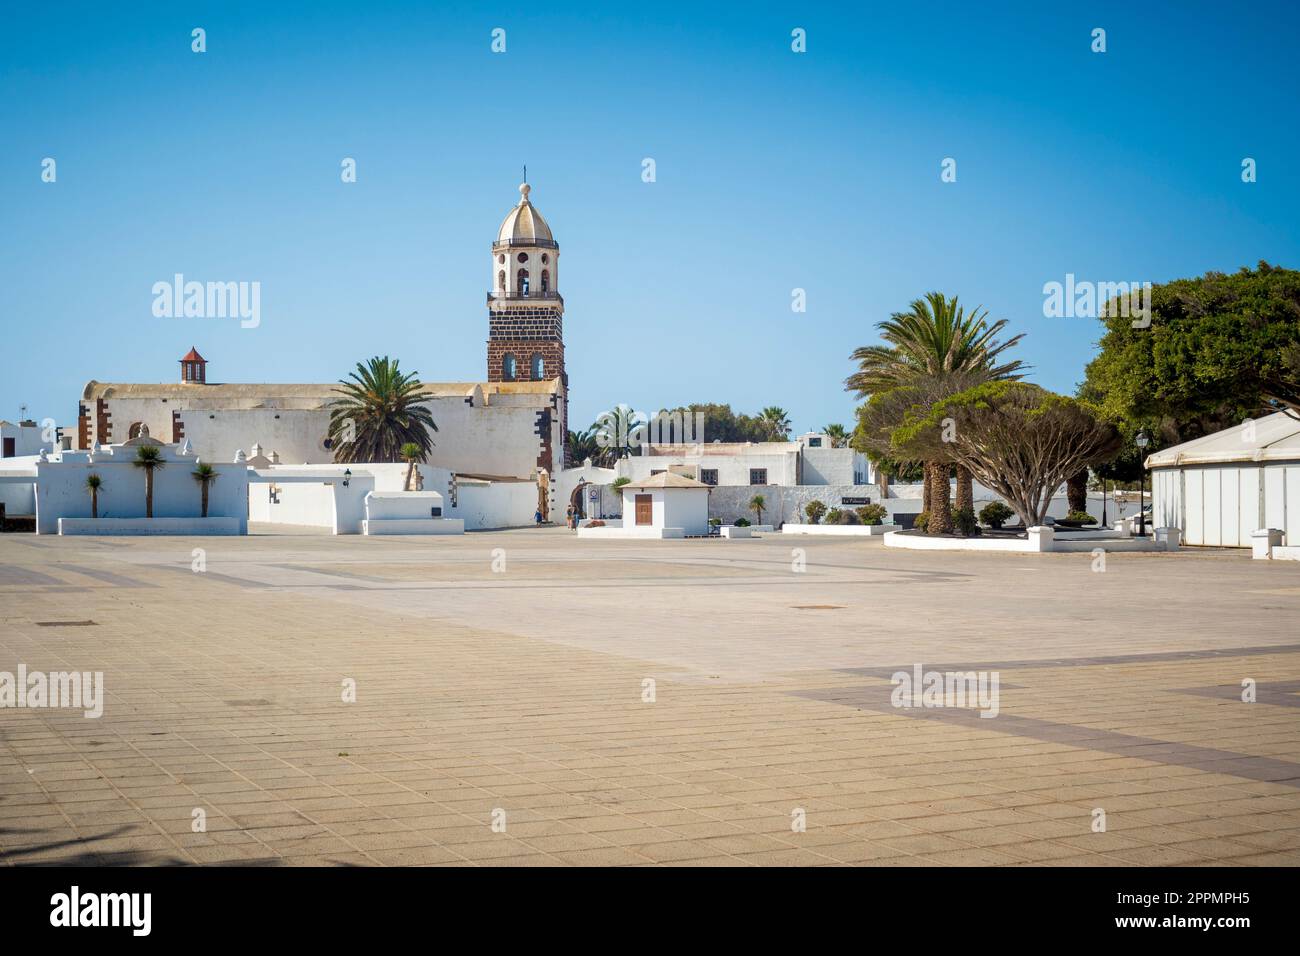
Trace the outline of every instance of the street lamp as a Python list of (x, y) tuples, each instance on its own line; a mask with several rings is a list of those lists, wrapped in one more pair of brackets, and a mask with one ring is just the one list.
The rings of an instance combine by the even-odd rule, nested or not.
[(345, 472), (343, 473), (344, 479), (342, 483), (343, 487), (349, 487), (351, 477), (353, 473), (349, 469), (345, 469)]
[(1146, 532), (1145, 521), (1144, 501), (1146, 478), (1145, 456), (1144, 452), (1150, 441), (1149, 436), (1141, 429), (1135, 437), (1135, 442), (1142, 457), (1142, 471), (1140, 487), (1139, 534), (1144, 537)]

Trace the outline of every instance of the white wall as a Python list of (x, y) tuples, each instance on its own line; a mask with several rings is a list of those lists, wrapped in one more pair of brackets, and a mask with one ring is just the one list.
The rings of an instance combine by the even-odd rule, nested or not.
[[(36, 494), (37, 532), (43, 534), (56, 534), (58, 518), (87, 518), (91, 516), (91, 497), (85, 488), (85, 479), (91, 472), (99, 474), (104, 482), (98, 497), (100, 517), (139, 518), (145, 516), (145, 474), (134, 462), (134, 447), (113, 446), (98, 453), (92, 463), (85, 452), (61, 452), (52, 461), (37, 463)], [(154, 473), (154, 517), (198, 517), (201, 513), (201, 486), (193, 477), (195, 458), (178, 456), (175, 446), (164, 446), (165, 465)], [(213, 463), (219, 478), (209, 485), (209, 517), (237, 517), (241, 523), (241, 534), (246, 530), (248, 471), (243, 465)]]
[[(203, 400), (203, 386), (194, 386), (194, 396), (167, 399), (112, 396), (105, 401), (111, 417), (112, 442), (123, 442), (133, 422), (144, 422), (155, 440), (170, 441), (173, 433), (172, 411), (180, 411), (185, 435), (195, 452), (206, 461), (231, 461), (240, 448), (247, 453), (257, 443), (268, 456), (274, 450), (283, 465), (333, 464), (332, 452), (322, 444), (328, 432), (330, 413), (327, 408), (228, 408)], [(425, 401), (439, 430), (431, 436), (434, 442), (429, 464), (461, 473), (526, 477), (536, 471), (543, 440), (538, 434), (539, 412), (553, 400), (554, 395), (491, 393), (486, 400), (479, 391), (471, 395), (436, 396)], [(550, 432), (554, 469), (562, 466), (564, 443), (557, 412), (551, 408)], [(86, 401), (94, 433), (95, 401)]]
[[(14, 442), (14, 454), (7, 460), (11, 463), (14, 458), (37, 455), (41, 450), (54, 451), (54, 442), (42, 442), (42, 429), (38, 424), (28, 425), (6, 422), (0, 423), (0, 454), (3, 454), (4, 438), (12, 438)], [(5, 460), (0, 460), (0, 465), (4, 464)]]
[(793, 448), (786, 452), (757, 452), (740, 455), (683, 454), (679, 455), (634, 455), (618, 461), (615, 469), (618, 475), (628, 477), (635, 483), (651, 477), (653, 472), (668, 471), (673, 465), (689, 465), (697, 470), (689, 475), (699, 480), (698, 469), (713, 469), (718, 471), (718, 486), (749, 486), (750, 469), (766, 468), (768, 485), (794, 486), (798, 481), (798, 451)]
[(1153, 470), (1154, 515), (1157, 523), (1183, 529), (1183, 544), (1228, 547), (1250, 547), (1252, 531), (1273, 527), (1287, 533), (1287, 544), (1300, 541), (1300, 483), (1300, 463), (1285, 462), (1273, 464), (1206, 464)]

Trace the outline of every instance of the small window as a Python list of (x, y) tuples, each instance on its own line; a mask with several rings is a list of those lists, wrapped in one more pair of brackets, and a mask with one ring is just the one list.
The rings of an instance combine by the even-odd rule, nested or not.
[(818, 448), (822, 446), (820, 437), (814, 437), (809, 439), (809, 447)]
[(546, 265), (549, 261), (549, 256), (544, 253), (541, 256), (541, 262)]
[(712, 486), (718, 486), (718, 469), (701, 469), (700, 474), (700, 479), (701, 483)]
[(651, 477), (664, 473), (666, 469), (651, 469), (650, 474)]
[(526, 263), (529, 258), (528, 254), (522, 252), (517, 255), (517, 261), (520, 263)]
[(506, 353), (503, 357), (503, 378), (507, 381), (515, 381), (517, 374), (517, 361), (515, 356), (510, 353)]
[(528, 285), (529, 281), (527, 269), (520, 268), (517, 272), (517, 290), (520, 295), (524, 296), (528, 296)]
[(750, 485), (767, 485), (767, 469), (750, 469)]
[(499, 254), (497, 260), (499, 264), (504, 264), (505, 260), (504, 254)]
[(497, 278), (499, 291), (504, 294), (506, 291), (506, 274), (503, 270), (499, 270)]
[(530, 372), (532, 380), (537, 381), (541, 381), (544, 376), (544, 362), (541, 354), (534, 354), (530, 360)]
[(545, 293), (549, 291), (549, 270), (543, 270), (541, 274), (541, 292)]

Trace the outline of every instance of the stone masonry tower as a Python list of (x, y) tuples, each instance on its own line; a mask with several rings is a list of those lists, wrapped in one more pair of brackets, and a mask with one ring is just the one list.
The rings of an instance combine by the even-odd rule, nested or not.
[(489, 329), (487, 360), (488, 382), (547, 381), (560, 378), (564, 389), (561, 405), (555, 410), (560, 417), (561, 435), (567, 434), (567, 375), (565, 369), (563, 334), (564, 301), (558, 291), (558, 267), (559, 249), (545, 220), (528, 199), (531, 187), (525, 182), (519, 186), (521, 198), (502, 223), (492, 249), (492, 290), (488, 293)]

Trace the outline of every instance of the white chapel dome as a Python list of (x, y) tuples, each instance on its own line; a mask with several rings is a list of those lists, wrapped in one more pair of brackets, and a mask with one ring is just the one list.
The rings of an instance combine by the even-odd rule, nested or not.
[(519, 186), (521, 197), (519, 202), (504, 219), (498, 233), (498, 242), (525, 245), (539, 242), (550, 243), (554, 242), (550, 228), (528, 199), (531, 186), (525, 183)]

